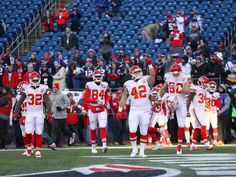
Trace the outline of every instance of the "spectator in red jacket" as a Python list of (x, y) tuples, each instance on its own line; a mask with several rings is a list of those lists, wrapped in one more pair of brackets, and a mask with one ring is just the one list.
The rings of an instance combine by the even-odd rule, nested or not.
[(14, 67), (18, 75), (18, 82), (21, 82), (23, 79), (24, 72), (23, 69), (23, 63), (21, 59), (22, 58), (18, 58), (16, 61), (15, 67)]
[(30, 73), (34, 71), (33, 66), (32, 64), (28, 64), (27, 68), (27, 72), (25, 73), (23, 77), (23, 81), (25, 81), (29, 83), (29, 77)]
[(183, 42), (184, 38), (183, 33), (178, 30), (178, 26), (176, 25), (173, 26), (173, 30), (170, 34), (170, 50), (172, 54), (174, 53), (178, 53), (179, 55), (183, 53), (183, 48), (182, 50)]
[(54, 32), (54, 18), (51, 16), (49, 11), (46, 11), (45, 15), (42, 21), (42, 25), (44, 28), (44, 32)]
[(115, 130), (114, 143), (116, 143), (122, 145), (123, 143), (123, 136), (126, 129), (126, 122), (128, 117), (126, 108), (125, 110), (124, 108), (121, 112), (118, 112), (120, 97), (121, 99), (122, 92), (121, 90), (117, 90), (119, 91), (115, 92), (115, 96), (112, 99), (112, 108), (115, 120), (116, 120), (115, 125), (116, 125)]
[(121, 69), (119, 67), (118, 63), (112, 62), (111, 65), (108, 70), (108, 76), (107, 81), (111, 89), (112, 88), (117, 88), (121, 87)]
[(69, 11), (64, 7), (65, 6), (61, 4), (60, 6), (59, 4), (58, 10), (55, 15), (55, 19), (57, 20), (58, 27), (58, 31), (65, 31), (66, 26), (70, 16)]
[(8, 65), (7, 69), (4, 74), (3, 77), (2, 81), (3, 85), (9, 86), (11, 89), (15, 89), (18, 84), (18, 76), (17, 71), (16, 73), (13, 69), (13, 65)]

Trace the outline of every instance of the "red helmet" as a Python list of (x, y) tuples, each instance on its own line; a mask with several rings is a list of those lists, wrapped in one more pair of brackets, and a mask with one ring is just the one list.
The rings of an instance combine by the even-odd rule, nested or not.
[(212, 93), (216, 91), (217, 87), (217, 85), (215, 81), (210, 81), (208, 84), (208, 88), (209, 92), (213, 92)]
[(34, 71), (30, 73), (29, 77), (30, 81), (30, 85), (34, 87), (38, 87), (40, 83), (41, 77), (39, 73), (35, 71)]
[(202, 76), (198, 79), (197, 83), (200, 87), (205, 88), (207, 88), (209, 81), (209, 80), (206, 76)]
[(129, 70), (130, 75), (131, 75), (133, 80), (138, 80), (143, 76), (142, 69), (137, 65), (133, 65)]
[(103, 78), (103, 75), (101, 71), (100, 70), (96, 70), (93, 72), (93, 76), (91, 77), (93, 77), (93, 81), (98, 83), (102, 82)]
[(25, 81), (21, 81), (17, 86), (17, 89), (16, 90), (18, 94), (22, 92), (22, 88), (26, 85), (30, 84), (29, 83)]
[(178, 64), (173, 64), (170, 69), (170, 72), (176, 77), (179, 75), (182, 70), (180, 65)]

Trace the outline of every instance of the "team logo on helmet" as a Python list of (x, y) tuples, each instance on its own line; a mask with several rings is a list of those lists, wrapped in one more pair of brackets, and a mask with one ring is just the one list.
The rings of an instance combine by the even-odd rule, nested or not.
[(208, 84), (208, 91), (212, 93), (215, 92), (216, 92), (217, 86), (216, 82), (214, 81), (210, 81)]
[(180, 65), (178, 64), (173, 64), (170, 69), (170, 71), (173, 75), (173, 76), (177, 77), (180, 73), (182, 70)]
[(103, 75), (101, 71), (100, 70), (96, 70), (93, 72), (93, 76), (91, 77), (93, 77), (93, 81), (97, 83), (98, 83), (102, 82), (103, 78)]
[(31, 72), (33, 73), (30, 73), (29, 77), (30, 81), (30, 85), (34, 87), (38, 87), (40, 83), (41, 78), (39, 73), (35, 71)]
[(23, 87), (29, 84), (29, 83), (25, 81), (21, 81), (17, 86), (17, 89), (16, 90), (19, 95), (23, 90)]
[(208, 87), (209, 80), (206, 76), (202, 76), (198, 79), (197, 83), (200, 87), (204, 88), (204, 89)]
[(143, 74), (142, 70), (139, 66), (136, 65), (132, 66), (129, 70), (130, 75), (131, 75), (133, 80), (138, 80), (142, 78)]

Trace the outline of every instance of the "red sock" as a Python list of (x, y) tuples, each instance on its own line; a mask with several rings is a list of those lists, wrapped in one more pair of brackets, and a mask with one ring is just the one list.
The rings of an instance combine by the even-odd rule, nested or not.
[(40, 135), (36, 134), (36, 150), (41, 150), (42, 144), (42, 135)]
[(100, 128), (100, 136), (102, 140), (102, 142), (106, 142), (107, 141), (106, 134), (106, 128)]
[(206, 130), (206, 126), (202, 126), (201, 129), (201, 135), (204, 142), (205, 144), (208, 140), (207, 141)]
[(197, 141), (200, 130), (199, 128), (195, 128), (193, 132), (192, 142), (195, 144), (197, 143)]
[(206, 134), (207, 140), (209, 138), (210, 130), (208, 129), (206, 129)]
[(153, 142), (155, 143), (159, 142), (156, 134), (157, 133), (157, 129), (152, 127), (149, 127), (148, 130), (149, 133), (148, 133), (151, 137)]
[(96, 144), (96, 130), (90, 130), (90, 134), (91, 142), (92, 144)]
[(33, 133), (31, 137), (32, 137), (32, 140), (31, 141), (33, 146), (35, 146), (35, 135)]
[(147, 142), (147, 135), (141, 135), (140, 138), (140, 143), (142, 143), (146, 144)]
[(27, 148), (28, 146), (29, 148), (32, 144), (32, 134), (27, 134), (25, 135), (26, 141)]
[(131, 133), (130, 131), (129, 136), (130, 141), (136, 141), (137, 140), (137, 136), (136, 133)]
[(178, 144), (182, 144), (182, 143), (184, 136), (184, 128), (180, 128), (179, 126), (178, 130), (178, 134), (177, 132), (178, 136)]
[(218, 129), (217, 128), (213, 128), (213, 140), (216, 140), (217, 142), (218, 138)]

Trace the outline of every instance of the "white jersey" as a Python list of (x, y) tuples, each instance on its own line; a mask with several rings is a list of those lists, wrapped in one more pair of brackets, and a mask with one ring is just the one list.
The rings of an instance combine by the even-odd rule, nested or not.
[[(208, 92), (207, 92), (205, 100), (206, 103), (205, 104), (206, 111), (212, 111), (216, 112), (218, 108), (216, 104), (216, 100), (219, 99), (220, 99), (220, 94), (217, 92), (215, 92), (212, 94)], [(219, 95), (219, 97), (217, 97), (217, 98), (212, 95)]]
[(25, 103), (26, 101), (26, 106), (27, 112), (43, 112), (43, 96), (48, 90), (48, 86), (40, 84), (38, 88), (35, 89), (29, 85), (25, 86), (23, 89), (24, 93), (26, 94), (26, 98)]
[(177, 77), (174, 77), (171, 72), (169, 72), (165, 74), (164, 79), (166, 82), (168, 86), (168, 92), (170, 96), (176, 95), (178, 99), (178, 101), (182, 102), (186, 102), (186, 94), (181, 93), (181, 91), (186, 83), (188, 83), (191, 78), (189, 78), (189, 75), (184, 75), (186, 74), (180, 73), (181, 74)]
[[(85, 88), (90, 90), (91, 95), (90, 95), (92, 99), (99, 100), (105, 101), (104, 102), (105, 105), (106, 98), (106, 94), (109, 90), (108, 83), (106, 82), (102, 82), (100, 83), (102, 84), (98, 85), (94, 82), (90, 81), (92, 82), (87, 82)], [(98, 104), (96, 103), (89, 103), (93, 106), (98, 106)]]
[(124, 87), (127, 88), (129, 94), (129, 98), (128, 98), (130, 101), (131, 109), (151, 109), (151, 101), (149, 100), (150, 88), (148, 82), (148, 80), (149, 76), (144, 76), (136, 82), (133, 80), (126, 81), (124, 84)]
[(192, 101), (193, 107), (196, 110), (205, 110), (205, 102), (206, 104), (205, 100), (207, 92), (207, 90), (202, 88), (199, 86), (194, 85), (194, 86), (191, 87), (191, 91), (194, 91), (196, 94), (193, 99)]
[[(26, 111), (27, 104), (26, 99), (21, 106), (21, 114), (24, 118), (26, 115), (27, 109)], [(21, 96), (21, 95), (18, 94), (16, 97), (16, 101), (20, 101), (19, 100)]]

